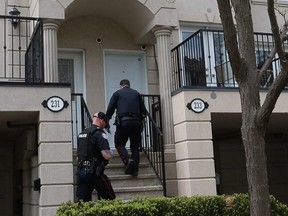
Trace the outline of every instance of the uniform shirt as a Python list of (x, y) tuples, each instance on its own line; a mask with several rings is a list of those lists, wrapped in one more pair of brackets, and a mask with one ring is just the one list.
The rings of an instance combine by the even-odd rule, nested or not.
[(131, 88), (127, 87), (123, 87), (123, 88), (116, 91), (112, 96), (109, 103), (106, 114), (111, 120), (111, 118), (115, 111), (116, 108), (117, 112), (117, 115), (122, 116), (128, 115), (131, 114), (139, 114), (139, 117), (145, 117), (145, 107), (141, 96), (139, 92)]
[(91, 142), (98, 147), (99, 151), (99, 152), (96, 153), (96, 156), (99, 160), (98, 155), (101, 159), (105, 160), (104, 159), (101, 153), (102, 150), (110, 150), (109, 142), (108, 141), (107, 136), (104, 130), (99, 128), (98, 126), (94, 125), (90, 126), (93, 127), (96, 129), (98, 129), (94, 133), (91, 138)]

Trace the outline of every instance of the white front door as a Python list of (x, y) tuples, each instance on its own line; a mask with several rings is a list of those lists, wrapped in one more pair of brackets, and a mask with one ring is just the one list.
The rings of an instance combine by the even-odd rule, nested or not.
[[(82, 93), (85, 99), (84, 84), (84, 78), (83, 55), (83, 51), (77, 51), (73, 50), (73, 51), (66, 50), (64, 51), (58, 51), (58, 63), (59, 83), (71, 83), (71, 93)], [(72, 97), (71, 108), (72, 106), (72, 118), (73, 122), (72, 125), (73, 147), (76, 148), (77, 146), (76, 139), (77, 141), (77, 135), (82, 131), (81, 124), (81, 102), (80, 97)]]
[[(107, 108), (109, 102), (112, 95), (115, 91), (119, 89), (119, 84), (122, 79), (128, 79), (132, 88), (138, 91), (142, 94), (147, 94), (147, 80), (146, 63), (145, 52), (141, 51), (130, 52), (126, 51), (117, 51), (107, 50), (104, 52), (105, 60), (105, 80), (106, 108)], [(111, 128), (111, 134), (108, 135), (109, 142), (111, 148), (115, 148), (114, 141), (115, 125), (113, 125), (115, 118), (112, 118), (110, 122)], [(115, 117), (115, 112), (113, 116)], [(129, 144), (126, 145), (129, 146)]]
[(12, 216), (13, 214), (13, 186), (12, 184), (13, 180), (12, 175), (13, 171), (13, 167), (12, 165), (13, 159), (12, 148), (0, 147), (0, 183), (1, 187), (0, 192), (0, 216)]

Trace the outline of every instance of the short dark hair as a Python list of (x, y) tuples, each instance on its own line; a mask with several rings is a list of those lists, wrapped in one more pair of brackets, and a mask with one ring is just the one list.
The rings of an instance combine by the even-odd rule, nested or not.
[(126, 86), (130, 87), (130, 81), (128, 79), (124, 79), (120, 81), (120, 86)]
[(102, 112), (97, 112), (99, 113), (96, 113), (92, 116), (100, 119), (101, 119), (105, 121), (105, 128), (109, 129), (110, 127), (109, 123), (109, 119), (107, 115), (106, 114)]

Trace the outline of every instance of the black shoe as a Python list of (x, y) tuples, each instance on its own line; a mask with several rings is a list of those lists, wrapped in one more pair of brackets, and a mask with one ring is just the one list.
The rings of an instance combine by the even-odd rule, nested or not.
[(134, 164), (134, 165), (131, 175), (136, 177), (137, 175), (138, 177), (138, 166)]
[(130, 174), (133, 176), (137, 177), (138, 175), (138, 171), (134, 171)]
[(130, 174), (131, 176), (134, 168), (134, 161), (131, 159), (129, 159), (129, 160), (126, 167), (125, 172), (125, 174)]

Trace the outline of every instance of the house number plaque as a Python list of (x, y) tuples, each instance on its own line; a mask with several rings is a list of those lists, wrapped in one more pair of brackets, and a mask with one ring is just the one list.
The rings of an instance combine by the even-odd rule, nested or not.
[(49, 98), (48, 99), (43, 101), (42, 103), (43, 107), (47, 108), (51, 111), (54, 112), (58, 112), (65, 108), (67, 108), (69, 104), (68, 102), (63, 100), (61, 97), (57, 96), (53, 96)]
[(203, 101), (203, 100), (199, 98), (196, 98), (194, 99), (189, 103), (185, 106), (190, 110), (191, 110), (196, 113), (200, 113), (204, 111), (204, 110), (208, 108), (209, 104), (208, 103)]

